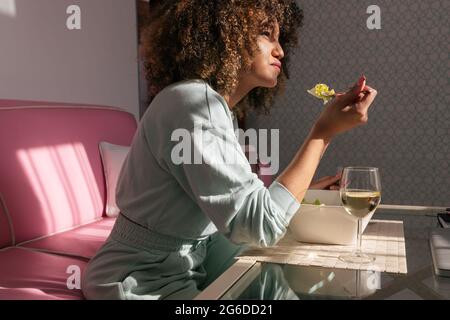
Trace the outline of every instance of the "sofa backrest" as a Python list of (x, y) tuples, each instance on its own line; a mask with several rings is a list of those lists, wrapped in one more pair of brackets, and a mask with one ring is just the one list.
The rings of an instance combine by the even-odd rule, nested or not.
[[(134, 115), (116, 108), (106, 107), (68, 105), (60, 106), (53, 104), (47, 106), (42, 103), (38, 106), (0, 106), (0, 188), (14, 231), (16, 243), (33, 239), (96, 220), (104, 214), (106, 196), (105, 191), (105, 183), (98, 144), (101, 140), (120, 145), (130, 145), (136, 130), (137, 124)], [(0, 246), (5, 243), (0, 236)], [(0, 223), (4, 224), (3, 218)]]
[[(29, 106), (75, 106), (73, 103), (52, 102), (42, 101), (27, 100), (5, 99), (0, 99), (0, 107), (3, 108), (8, 107)], [(76, 106), (92, 106), (93, 105), (83, 104), (76, 104)]]

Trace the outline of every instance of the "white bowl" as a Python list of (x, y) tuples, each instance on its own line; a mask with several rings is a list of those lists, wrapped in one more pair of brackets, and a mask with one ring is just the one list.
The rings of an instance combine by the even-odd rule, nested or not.
[[(316, 205), (302, 204), (300, 208), (290, 222), (289, 229), (295, 239), (299, 242), (344, 245), (355, 245), (357, 240), (357, 219), (349, 214), (341, 204), (339, 191), (319, 190), (308, 190), (304, 198), (305, 201), (313, 203), (316, 199), (320, 199), (321, 205)], [(373, 211), (362, 220), (362, 227), (364, 232), (375, 211)]]

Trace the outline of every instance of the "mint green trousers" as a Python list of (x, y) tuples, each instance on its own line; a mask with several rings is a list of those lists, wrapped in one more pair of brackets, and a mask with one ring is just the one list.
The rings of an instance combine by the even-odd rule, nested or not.
[(198, 294), (234, 263), (236, 256), (243, 250), (243, 246), (234, 245), (220, 233), (216, 233), (203, 240), (185, 240), (158, 234), (133, 223), (119, 215), (110, 236), (102, 247), (91, 260), (83, 272), (82, 281), (82, 291), (87, 299), (109, 299), (130, 300), (145, 299), (149, 300), (168, 299), (192, 299)]

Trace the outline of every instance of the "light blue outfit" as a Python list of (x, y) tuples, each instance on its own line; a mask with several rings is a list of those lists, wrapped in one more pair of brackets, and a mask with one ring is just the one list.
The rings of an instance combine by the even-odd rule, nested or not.
[[(87, 299), (192, 299), (227, 268), (245, 245), (272, 246), (285, 234), (287, 226), (300, 205), (293, 195), (283, 186), (276, 181), (267, 189), (253, 172), (234, 131), (235, 123), (225, 100), (206, 83), (201, 80), (189, 80), (176, 83), (167, 87), (156, 96), (141, 120), (130, 151), (120, 173), (116, 196), (116, 201), (121, 212), (107, 241), (90, 262), (83, 274), (82, 289)], [(181, 152), (180, 143), (190, 141), (191, 150)], [(180, 164), (179, 157), (186, 160)]]

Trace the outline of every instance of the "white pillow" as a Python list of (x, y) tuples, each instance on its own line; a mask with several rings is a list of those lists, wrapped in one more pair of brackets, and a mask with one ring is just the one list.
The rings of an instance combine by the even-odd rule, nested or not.
[(126, 157), (130, 149), (130, 146), (126, 146), (116, 145), (103, 141), (99, 143), (100, 154), (102, 161), (106, 184), (107, 203), (106, 204), (106, 215), (109, 217), (117, 217), (120, 211), (116, 203), (116, 198), (115, 196), (117, 183), (120, 171)]

